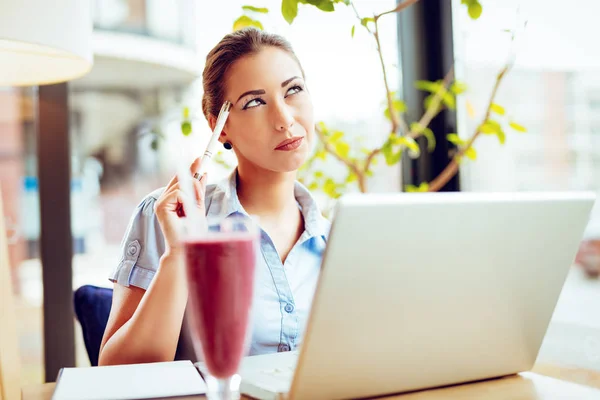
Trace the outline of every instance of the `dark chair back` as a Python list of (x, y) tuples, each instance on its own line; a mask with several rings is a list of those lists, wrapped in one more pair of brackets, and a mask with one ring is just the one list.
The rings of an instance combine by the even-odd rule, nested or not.
[(74, 294), (74, 306), (76, 316), (81, 325), (85, 344), (89, 359), (92, 366), (97, 366), (98, 362), (100, 347), (111, 309), (112, 302), (113, 290), (108, 288), (103, 288), (91, 285), (84, 285), (76, 290)]

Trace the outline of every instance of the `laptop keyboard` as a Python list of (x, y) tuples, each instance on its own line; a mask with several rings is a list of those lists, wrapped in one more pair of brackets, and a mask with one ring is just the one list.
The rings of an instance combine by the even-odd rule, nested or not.
[(279, 357), (279, 359), (276, 367), (271, 367), (260, 369), (258, 375), (263, 377), (260, 380), (264, 379), (270, 382), (278, 382), (279, 384), (290, 385), (293, 378), (294, 373), (298, 357), (298, 353), (287, 353), (284, 357)]
[(260, 373), (271, 377), (289, 380), (292, 378), (294, 371), (294, 367), (282, 367), (278, 368), (261, 370)]
[(298, 359), (298, 352), (293, 352), (269, 354), (252, 357), (248, 357), (243, 360), (240, 372), (242, 379), (242, 385), (248, 392), (248, 394), (256, 393), (256, 397), (261, 398), (263, 391), (274, 393), (286, 393), (289, 389), (292, 383), (295, 369)]

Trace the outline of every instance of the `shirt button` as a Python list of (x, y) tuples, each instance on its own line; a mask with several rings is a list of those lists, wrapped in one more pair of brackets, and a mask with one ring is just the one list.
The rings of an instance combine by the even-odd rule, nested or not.
[(287, 313), (291, 313), (294, 309), (294, 307), (291, 303), (287, 303), (284, 308)]
[(290, 349), (289, 345), (285, 344), (280, 344), (278, 350), (280, 352), (285, 352), (290, 351)]
[(126, 253), (128, 257), (135, 257), (139, 254), (140, 246), (139, 242), (137, 240), (133, 240), (135, 241), (130, 242), (127, 248)]

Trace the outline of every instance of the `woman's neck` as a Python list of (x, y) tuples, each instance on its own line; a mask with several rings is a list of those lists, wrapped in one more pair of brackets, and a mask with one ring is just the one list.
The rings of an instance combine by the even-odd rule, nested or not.
[(238, 170), (237, 193), (239, 200), (246, 212), (268, 219), (278, 219), (287, 214), (298, 210), (294, 194), (294, 187), (296, 176), (296, 172), (275, 172), (261, 169), (251, 165), (239, 165)]

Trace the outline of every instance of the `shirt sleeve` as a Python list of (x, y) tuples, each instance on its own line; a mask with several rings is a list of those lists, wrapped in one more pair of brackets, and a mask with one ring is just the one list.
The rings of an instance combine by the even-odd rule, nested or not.
[(144, 289), (148, 288), (159, 266), (159, 260), (165, 250), (164, 238), (157, 218), (154, 212), (154, 205), (157, 200), (157, 196), (149, 195), (140, 203), (134, 211), (121, 244), (121, 260), (108, 278), (112, 281), (127, 287), (131, 285)]

